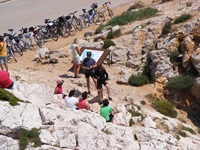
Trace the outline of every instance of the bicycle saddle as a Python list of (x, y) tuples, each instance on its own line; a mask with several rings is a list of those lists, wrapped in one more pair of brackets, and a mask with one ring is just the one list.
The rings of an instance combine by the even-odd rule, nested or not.
[(85, 14), (86, 10), (86, 9), (82, 9), (82, 10)]
[(14, 30), (12, 29), (8, 29), (8, 31), (12, 32)]
[(68, 15), (64, 18), (67, 20), (68, 20), (72, 17)]
[(50, 19), (45, 19), (45, 23), (48, 23)]

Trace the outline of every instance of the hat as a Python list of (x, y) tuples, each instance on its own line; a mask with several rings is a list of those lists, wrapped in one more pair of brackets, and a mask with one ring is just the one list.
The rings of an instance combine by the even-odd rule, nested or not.
[(62, 84), (64, 81), (65, 80), (59, 79), (55, 82), (58, 84)]
[(93, 54), (89, 51), (87, 51), (87, 55), (90, 56)]

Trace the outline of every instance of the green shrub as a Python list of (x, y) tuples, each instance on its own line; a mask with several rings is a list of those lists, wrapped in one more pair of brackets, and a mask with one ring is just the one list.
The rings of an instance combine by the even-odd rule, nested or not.
[(191, 134), (195, 134), (194, 130), (188, 127), (182, 126), (182, 130), (184, 130), (190, 132)]
[(95, 34), (97, 34), (101, 33), (103, 29), (105, 26), (105, 25), (100, 24), (96, 30), (95, 29)]
[(170, 33), (171, 27), (171, 21), (168, 21), (168, 23), (167, 21), (162, 29), (161, 35), (165, 35), (169, 33)]
[(10, 105), (15, 106), (20, 104), (17, 102), (24, 102), (24, 101), (18, 98), (14, 95), (8, 91), (2, 88), (0, 88), (0, 100), (4, 101), (8, 101)]
[(191, 18), (193, 17), (189, 14), (182, 14), (182, 15), (176, 18), (173, 23), (176, 24), (184, 22), (190, 19)]
[(149, 81), (147, 77), (148, 76), (142, 75), (130, 75), (132, 76), (128, 79), (128, 83), (132, 86), (141, 86), (149, 83)]
[(144, 4), (140, 1), (136, 2), (135, 1), (134, 5), (130, 6), (127, 11), (129, 12), (130, 11), (136, 9), (143, 8), (144, 6)]
[(133, 119), (131, 118), (129, 121), (129, 125), (130, 127), (134, 125), (135, 123)]
[(157, 14), (157, 9), (152, 8), (148, 7), (134, 12), (126, 12), (119, 16), (117, 16), (111, 19), (106, 25), (106, 26), (111, 25), (111, 26), (120, 25), (120, 26), (125, 25), (131, 22), (139, 20), (143, 20), (154, 16)]
[(132, 109), (129, 109), (128, 111), (131, 115), (133, 117), (137, 116), (141, 116), (142, 114), (141, 113), (136, 111)]
[(190, 76), (186, 75), (188, 76), (184, 76), (180, 75), (178, 76), (177, 76), (173, 78), (168, 82), (167, 83), (165, 87), (165, 88), (177, 91), (183, 91), (181, 92), (189, 90), (193, 85), (194, 81), (194, 78)]
[(178, 50), (173, 50), (175, 51), (171, 51), (169, 55), (171, 63), (172, 62), (173, 64), (173, 62), (180, 63), (181, 59), (179, 57), (180, 54)]
[(109, 135), (113, 134), (107, 129), (105, 129), (104, 132), (105, 134)]
[(147, 77), (151, 82), (151, 78), (152, 79), (150, 66), (152, 61), (149, 54), (148, 56), (147, 54), (147, 60), (143, 69), (143, 70), (142, 74), (146, 76), (147, 76)]
[(187, 137), (187, 134), (185, 132), (181, 131), (179, 131), (178, 134), (183, 137)]
[(26, 149), (26, 145), (27, 146), (29, 142), (33, 142), (34, 143), (34, 147), (38, 147), (41, 146), (42, 142), (41, 144), (41, 141), (39, 137), (39, 133), (40, 134), (38, 129), (34, 128), (30, 130), (27, 130), (22, 128), (18, 130), (18, 136), (19, 140), (20, 150), (22, 150)]
[(159, 112), (164, 115), (167, 116), (174, 118), (177, 116), (177, 113), (173, 106), (169, 101), (165, 100), (156, 99), (156, 101), (155, 99), (152, 103), (152, 106)]
[(104, 43), (103, 48), (107, 49), (108, 48), (111, 46), (116, 46), (116, 45), (112, 40), (108, 39), (107, 39), (103, 41), (105, 42)]
[(139, 102), (143, 105), (146, 105), (146, 102), (143, 100)]
[(120, 36), (121, 34), (121, 29), (119, 29), (114, 32), (111, 30), (108, 34), (106, 38), (108, 39), (112, 39)]

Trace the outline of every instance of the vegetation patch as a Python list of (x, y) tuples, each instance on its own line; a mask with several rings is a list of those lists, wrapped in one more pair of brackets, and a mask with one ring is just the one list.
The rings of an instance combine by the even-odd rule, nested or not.
[(108, 34), (106, 38), (108, 39), (112, 39), (120, 36), (121, 34), (121, 29), (119, 29), (113, 32), (112, 29)]
[(101, 33), (105, 26), (105, 25), (100, 24), (98, 27), (97, 29), (96, 27), (95, 34), (97, 34)]
[(173, 50), (175, 51), (171, 51), (169, 55), (170, 59), (170, 60), (173, 64), (175, 62), (176, 63), (180, 63), (181, 59), (179, 58), (180, 52), (177, 50)]
[(177, 113), (173, 106), (169, 101), (165, 100), (163, 100), (157, 99), (153, 101), (152, 104), (152, 105), (154, 108), (155, 109), (162, 114), (166, 116), (173, 117), (171, 118), (176, 118), (177, 114)]
[(176, 18), (173, 23), (176, 24), (178, 24), (186, 21), (190, 19), (191, 18), (193, 17), (189, 14), (182, 14), (182, 15)]
[(147, 56), (147, 61), (145, 63), (142, 74), (146, 76), (150, 82), (152, 79), (151, 72), (150, 65), (152, 62), (152, 61), (149, 54)]
[(0, 88), (0, 100), (3, 101), (8, 101), (10, 105), (15, 106), (20, 104), (17, 102), (24, 102), (24, 101), (18, 98), (13, 94), (6, 90), (2, 88)]
[(133, 4), (135, 5), (130, 6), (127, 11), (129, 12), (130, 11), (135, 9), (139, 9), (144, 7), (145, 6), (143, 2), (139, 1), (138, 1)]
[(188, 127), (182, 126), (182, 130), (184, 130), (190, 132), (192, 134), (196, 134), (193, 129)]
[(38, 129), (34, 128), (30, 130), (27, 130), (22, 128), (18, 130), (18, 139), (19, 137), (20, 150), (22, 150), (26, 149), (27, 146), (29, 142), (33, 142), (34, 143), (34, 147), (40, 147), (42, 143), (40, 138), (39, 135), (40, 134)]
[(105, 129), (104, 132), (105, 134), (109, 135), (113, 134), (107, 129)]
[(132, 86), (141, 86), (149, 83), (149, 81), (146, 75), (130, 75), (132, 76), (128, 79), (128, 83)]
[(186, 75), (188, 76), (184, 76), (181, 75), (177, 76), (173, 78), (166, 84), (165, 88), (172, 90), (179, 91), (183, 91), (181, 92), (189, 90), (193, 85), (194, 81), (194, 78), (190, 76)]
[(143, 105), (146, 105), (146, 102), (143, 100), (139, 102)]
[(183, 131), (178, 131), (178, 134), (183, 137), (187, 137), (187, 134)]
[(135, 123), (133, 119), (131, 118), (129, 121), (129, 125), (130, 127), (134, 125)]
[(118, 25), (122, 26), (134, 21), (147, 19), (148, 18), (155, 16), (157, 13), (157, 9), (152, 8), (148, 7), (134, 12), (126, 12), (121, 15), (115, 17), (110, 20), (106, 25), (106, 26), (110, 25), (113, 26)]
[(171, 27), (171, 21), (167, 21), (169, 22), (166, 22), (162, 29), (161, 35), (168, 35), (166, 34), (170, 33)]
[(111, 46), (116, 46), (116, 45), (112, 40), (108, 39), (107, 39), (103, 41), (105, 42), (104, 43), (103, 48), (107, 49), (108, 48)]

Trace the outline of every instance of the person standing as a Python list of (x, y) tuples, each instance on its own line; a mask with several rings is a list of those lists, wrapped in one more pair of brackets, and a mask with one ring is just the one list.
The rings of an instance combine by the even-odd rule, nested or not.
[(76, 38), (75, 37), (74, 42), (71, 46), (72, 56), (73, 60), (74, 72), (74, 77), (76, 78), (80, 78), (79, 72), (80, 70), (80, 63), (81, 65), (80, 57), (81, 53), (79, 48), (77, 44), (78, 43), (78, 39)]
[(0, 71), (0, 88), (3, 88), (12, 89), (13, 85), (13, 82), (10, 78), (10, 76), (8, 72), (6, 71)]
[(7, 61), (8, 63), (7, 54), (7, 48), (6, 50), (7, 46), (7, 45), (5, 41), (2, 40), (4, 39), (2, 35), (0, 35), (0, 63), (1, 71), (5, 70), (4, 69), (5, 66), (5, 69), (8, 73), (8, 68)]
[(112, 99), (110, 96), (110, 89), (108, 83), (108, 74), (104, 67), (103, 68), (102, 64), (100, 64), (96, 67), (98, 68), (95, 70), (94, 76), (97, 80), (97, 89), (99, 92), (101, 99), (102, 102), (103, 98), (103, 92), (102, 85), (103, 85), (105, 86), (107, 90), (108, 98), (109, 100), (113, 100)]
[(91, 94), (90, 89), (90, 82), (89, 77), (91, 77), (95, 85), (95, 89), (97, 87), (96, 84), (97, 86), (96, 79), (94, 77), (94, 72), (95, 72), (94, 68), (97, 66), (96, 61), (92, 58), (91, 57), (92, 54), (89, 50), (87, 53), (86, 59), (85, 57), (82, 64), (82, 67), (85, 71), (86, 84), (87, 86), (89, 96)]
[(100, 111), (100, 115), (105, 118), (106, 122), (113, 122), (114, 113), (113, 112), (112, 108), (108, 106), (109, 104), (109, 103), (108, 99), (104, 99), (103, 102), (103, 106), (101, 106)]
[(65, 104), (66, 108), (74, 109), (78, 109), (77, 105), (78, 101), (78, 98), (74, 97), (75, 93), (75, 90), (74, 89), (70, 91), (68, 96), (66, 97), (65, 98)]
[(81, 99), (79, 101), (77, 105), (78, 107), (78, 109), (83, 109), (90, 110), (90, 107), (88, 102), (87, 101), (87, 92), (83, 92), (81, 95)]

